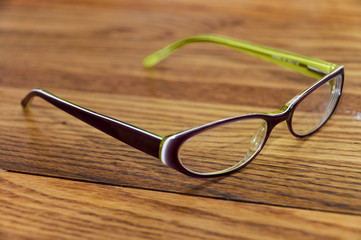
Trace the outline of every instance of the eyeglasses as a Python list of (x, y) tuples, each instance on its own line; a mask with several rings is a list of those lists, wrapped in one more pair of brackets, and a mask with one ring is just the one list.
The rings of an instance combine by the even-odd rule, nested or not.
[(22, 101), (22, 105), (25, 109), (33, 97), (38, 96), (62, 110), (113, 137), (135, 148), (161, 160), (166, 165), (182, 173), (192, 177), (215, 177), (233, 173), (246, 165), (257, 156), (265, 144), (273, 128), (281, 122), (286, 121), (289, 130), (295, 137), (303, 137), (311, 135), (326, 123), (335, 110), (341, 95), (344, 77), (344, 67), (324, 61), (229, 38), (211, 35), (199, 35), (182, 39), (171, 44), (145, 58), (143, 63), (145, 67), (150, 68), (184, 45), (195, 42), (206, 42), (218, 44), (232, 48), (293, 70), (310, 77), (317, 79), (317, 81), (283, 105), (278, 111), (267, 113), (255, 113), (223, 119), (164, 137), (155, 134), (132, 125), (100, 114), (82, 107), (60, 98), (42, 89), (32, 89)]

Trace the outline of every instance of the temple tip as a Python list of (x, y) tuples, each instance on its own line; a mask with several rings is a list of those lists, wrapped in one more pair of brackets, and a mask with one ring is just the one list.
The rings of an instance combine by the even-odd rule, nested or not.
[(153, 55), (151, 55), (147, 57), (143, 60), (143, 66), (148, 69), (153, 67), (156, 63), (154, 60), (155, 59), (151, 56)]
[(163, 59), (166, 56), (162, 56), (165, 55), (160, 52), (162, 51), (158, 51), (156, 52), (155, 52), (148, 56), (143, 60), (143, 66), (148, 69), (151, 68)]
[(146, 68), (151, 68), (161, 61), (163, 60), (171, 54), (175, 49), (172, 48), (172, 45), (170, 45), (153, 53), (146, 57), (143, 61), (143, 66)]
[(23, 100), (22, 98), (21, 104), (24, 109), (26, 109), (29, 103), (29, 102), (25, 97)]
[(30, 106), (31, 100), (32, 100), (34, 96), (39, 95), (39, 93), (43, 92), (43, 90), (41, 89), (33, 89), (22, 99), (21, 104), (24, 109), (28, 108), (29, 104)]

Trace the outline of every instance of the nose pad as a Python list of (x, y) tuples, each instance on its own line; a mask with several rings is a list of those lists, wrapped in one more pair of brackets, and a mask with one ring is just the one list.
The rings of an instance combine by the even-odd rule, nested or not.
[(247, 161), (256, 153), (263, 143), (267, 130), (267, 125), (265, 121), (262, 122), (262, 123), (255, 132), (251, 140), (250, 145), (250, 146), (246, 155), (243, 160), (246, 161)]

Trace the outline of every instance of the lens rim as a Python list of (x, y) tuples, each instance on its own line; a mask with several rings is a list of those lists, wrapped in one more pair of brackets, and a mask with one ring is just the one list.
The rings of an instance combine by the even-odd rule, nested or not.
[[(344, 80), (344, 69), (345, 68), (341, 67), (335, 71), (334, 72), (323, 79), (321, 81), (317, 82), (313, 85), (300, 94), (298, 98), (294, 100), (291, 105), (292, 111), (290, 115), (289, 119), (287, 119), (287, 123), (289, 130), (294, 136), (299, 137), (306, 137), (311, 135), (320, 129), (331, 117), (334, 113), (337, 108), (342, 92)], [(292, 122), (294, 113), (297, 109), (297, 106), (306, 98), (312, 93), (319, 88), (328, 82), (335, 78), (339, 77), (340, 76), (341, 77), (339, 86), (338, 85), (336, 81), (336, 87), (338, 87), (337, 92), (336, 98), (333, 109), (330, 113), (318, 126), (303, 134), (298, 132), (294, 130)]]
[[(210, 174), (224, 172), (224, 171), (228, 172), (235, 168), (239, 168), (240, 166), (244, 165), (252, 159), (253, 159), (255, 155), (259, 153), (265, 140), (266, 135), (268, 127), (267, 123), (268, 122), (263, 119), (259, 118), (246, 118), (248, 119), (243, 118), (242, 120), (234, 121), (211, 127), (192, 136), (188, 138), (180, 145), (178, 153), (178, 158), (182, 166), (189, 171), (198, 174)], [(263, 136), (256, 149), (249, 158), (245, 161), (240, 160), (234, 164), (227, 167), (221, 170), (208, 171), (198, 171), (188, 167), (190, 165), (186, 164), (185, 164), (185, 160), (186, 159), (182, 158), (182, 154), (183, 148), (186, 143), (191, 144), (192, 139), (202, 134), (224, 126), (233, 125), (241, 125), (245, 122), (256, 121), (254, 120), (258, 121), (258, 124), (262, 124), (263, 125), (266, 132), (263, 135)], [(258, 125), (258, 128), (251, 130), (257, 131), (259, 127)], [(194, 161), (198, 161), (195, 158)], [(190, 160), (189, 158), (186, 162)], [(252, 135), (251, 138), (253, 137)]]
[[(164, 141), (162, 141), (161, 150), (160, 154), (162, 162), (168, 166), (184, 174), (192, 177), (205, 178), (227, 175), (236, 171), (244, 167), (248, 164), (257, 156), (264, 146), (268, 138), (273, 127), (268, 123), (272, 122), (272, 116), (265, 114), (261, 114), (257, 113), (255, 114), (250, 114), (224, 119), (214, 122), (205, 125), (172, 135), (165, 137)], [(190, 170), (183, 166), (179, 157), (179, 151), (181, 147), (186, 141), (195, 136), (207, 130), (224, 125), (246, 120), (250, 120), (252, 119), (257, 119), (264, 120), (267, 128), (265, 136), (261, 145), (249, 160), (243, 164), (237, 164), (234, 166), (223, 170), (210, 173), (201, 173)]]

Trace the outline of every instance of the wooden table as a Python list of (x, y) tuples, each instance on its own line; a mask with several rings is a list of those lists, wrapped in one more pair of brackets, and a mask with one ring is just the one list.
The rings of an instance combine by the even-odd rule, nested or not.
[[(140, 1), (122, 0), (90, 1), (2, 0), (0, 4), (0, 169), (0, 239), (361, 239), (361, 1), (316, 1), (206, 0)], [(31, 88), (43, 88), (82, 106), (164, 136), (216, 120), (252, 112), (274, 111), (314, 81), (299, 74), (230, 49), (203, 43), (188, 45), (152, 69), (143, 69), (142, 62), (144, 57), (177, 39), (200, 33), (224, 35), (297, 53), (344, 65), (346, 74), (343, 96), (335, 115), (317, 134), (305, 139), (295, 139), (281, 123), (274, 129), (265, 147), (257, 158), (245, 168), (230, 176), (213, 179), (193, 179), (164, 166), (161, 162), (110, 137), (57, 109), (39, 98), (35, 99), (29, 111), (23, 111), (20, 101)]]

